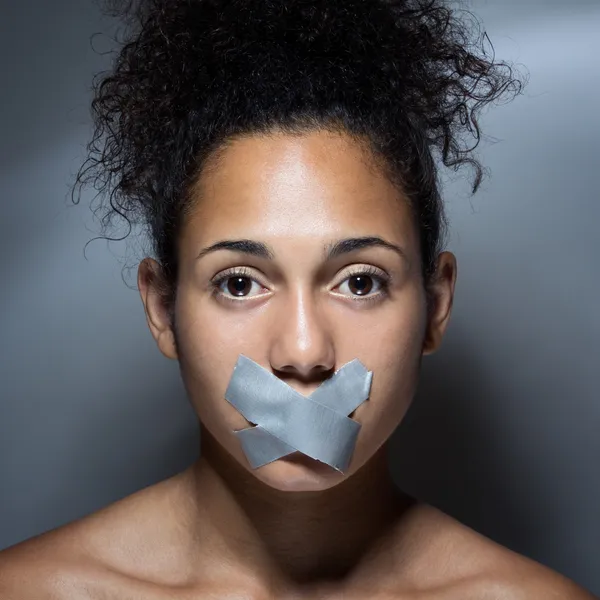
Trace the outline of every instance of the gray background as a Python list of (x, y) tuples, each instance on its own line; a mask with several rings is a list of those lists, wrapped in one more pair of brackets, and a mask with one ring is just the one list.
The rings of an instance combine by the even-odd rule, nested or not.
[[(418, 399), (392, 440), (393, 466), (396, 479), (409, 491), (438, 506), (488, 536), (559, 571), (600, 595), (600, 407), (597, 389), (600, 326), (597, 233), (600, 220), (597, 141), (600, 136), (600, 1), (476, 0), (471, 6), (483, 19), (499, 57), (525, 64), (531, 77), (525, 94), (509, 105), (490, 110), (482, 123), (489, 138), (479, 153), (493, 175), (473, 199), (465, 182), (454, 175), (445, 188), (453, 229), (450, 247), (459, 257), (459, 276), (454, 317), (442, 352), (426, 360)], [(148, 332), (138, 294), (121, 281), (122, 260), (136, 268), (135, 248), (97, 241), (83, 248), (99, 229), (91, 220), (88, 195), (78, 207), (69, 208), (68, 192), (90, 131), (88, 106), (91, 75), (107, 65), (107, 58), (91, 51), (90, 34), (108, 27), (90, 0), (2, 0), (0, 24), (1, 103), (0, 120), (0, 335), (0, 549), (82, 516), (185, 468), (197, 456), (198, 431), (175, 364), (161, 357)], [(107, 40), (98, 39), (96, 48), (108, 48)], [(127, 280), (135, 286), (135, 269)]]

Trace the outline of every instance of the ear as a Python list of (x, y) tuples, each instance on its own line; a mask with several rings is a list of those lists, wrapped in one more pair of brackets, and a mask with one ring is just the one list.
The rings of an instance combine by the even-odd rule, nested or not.
[(449, 322), (453, 302), (457, 271), (456, 257), (450, 252), (442, 252), (438, 257), (436, 272), (429, 287), (431, 299), (429, 310), (427, 328), (424, 340), (422, 355), (428, 355), (437, 351), (441, 345), (443, 337)]
[(166, 288), (160, 264), (151, 258), (146, 258), (139, 264), (137, 281), (140, 294), (144, 307), (148, 326), (162, 354), (168, 358), (173, 359), (178, 359), (175, 335), (172, 329), (172, 324), (166, 300)]

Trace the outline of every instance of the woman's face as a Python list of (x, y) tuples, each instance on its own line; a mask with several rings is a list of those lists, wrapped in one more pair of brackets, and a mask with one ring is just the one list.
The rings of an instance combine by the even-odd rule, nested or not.
[[(180, 237), (180, 271), (176, 303), (177, 345), (163, 315), (144, 299), (150, 325), (164, 355), (179, 359), (184, 385), (203, 425), (217, 442), (259, 479), (278, 490), (324, 490), (347, 478), (373, 456), (400, 423), (413, 396), (429, 327), (422, 281), (418, 233), (406, 201), (351, 137), (325, 132), (314, 132), (298, 137), (282, 134), (238, 139), (223, 152), (215, 168), (201, 176), (193, 191), (197, 200)], [(307, 396), (343, 364), (358, 358), (373, 375), (370, 398), (349, 416), (362, 425), (348, 471), (343, 474), (313, 459), (281, 459), (252, 471), (233, 432), (251, 425), (223, 396), (240, 353), (247, 356)], [(382, 240), (353, 250), (352, 242), (341, 246), (332, 258), (327, 254), (338, 243), (359, 238)], [(217, 243), (242, 240), (251, 242), (244, 250), (224, 248), (203, 252)], [(143, 297), (147, 297), (142, 275), (139, 282)]]

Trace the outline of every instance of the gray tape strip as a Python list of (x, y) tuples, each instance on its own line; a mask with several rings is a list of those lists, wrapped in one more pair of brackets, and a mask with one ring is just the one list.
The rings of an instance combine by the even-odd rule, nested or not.
[(240, 354), (224, 397), (246, 418), (257, 426), (235, 432), (252, 467), (257, 468), (289, 454), (297, 450), (342, 472), (347, 468), (353, 453), (360, 425), (347, 416), (368, 398), (373, 375), (356, 359), (343, 366), (308, 397), (302, 395), (272, 373), (247, 357)]

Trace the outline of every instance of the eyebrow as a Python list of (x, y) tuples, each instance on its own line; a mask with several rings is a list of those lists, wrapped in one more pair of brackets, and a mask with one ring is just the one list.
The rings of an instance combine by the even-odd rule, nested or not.
[(344, 254), (356, 251), (364, 248), (375, 247), (382, 247), (393, 251), (400, 255), (401, 258), (408, 259), (403, 249), (399, 246), (385, 240), (379, 237), (369, 236), (370, 237), (347, 238), (328, 245), (326, 247), (326, 260), (331, 260)]
[[(376, 236), (367, 236), (365, 237), (347, 238), (329, 244), (325, 246), (325, 260), (330, 261), (342, 255), (366, 248), (373, 247), (381, 247), (389, 249), (397, 253), (402, 259), (407, 259), (405, 252), (401, 247)], [(239, 240), (223, 240), (203, 249), (198, 255), (198, 260), (210, 253), (221, 250), (227, 250), (246, 254), (270, 260), (274, 259), (275, 255), (274, 251), (266, 243), (245, 239)]]
[(228, 250), (247, 254), (271, 260), (274, 260), (274, 253), (265, 243), (245, 239), (243, 240), (226, 240), (218, 242), (202, 250), (198, 255), (198, 259), (203, 257), (210, 253), (221, 250)]

